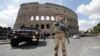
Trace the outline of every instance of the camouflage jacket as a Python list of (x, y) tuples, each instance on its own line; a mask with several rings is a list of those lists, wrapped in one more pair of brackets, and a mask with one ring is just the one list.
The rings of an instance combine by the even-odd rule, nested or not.
[[(52, 30), (54, 33), (62, 32), (63, 31), (65, 33), (65, 37), (67, 38), (67, 41), (68, 41), (68, 45), (70, 42), (69, 42), (69, 31), (68, 31), (68, 25), (67, 25), (62, 20), (58, 22), (55, 21), (53, 22), (52, 27), (54, 29)], [(61, 28), (63, 28), (61, 29)], [(62, 30), (62, 29), (64, 29)]]
[(54, 34), (55, 33), (63, 31), (67, 31), (64, 29), (67, 29), (67, 25), (61, 20), (58, 22), (54, 21), (52, 25), (53, 29)]

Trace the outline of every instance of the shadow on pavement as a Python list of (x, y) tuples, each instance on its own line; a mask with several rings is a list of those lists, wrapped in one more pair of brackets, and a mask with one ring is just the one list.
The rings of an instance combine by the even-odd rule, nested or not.
[(43, 41), (39, 41), (39, 44), (37, 45), (28, 43), (24, 43), (18, 46), (19, 47), (15, 47), (13, 48), (12, 46), (12, 49), (34, 49), (35, 48), (47, 46), (47, 42)]

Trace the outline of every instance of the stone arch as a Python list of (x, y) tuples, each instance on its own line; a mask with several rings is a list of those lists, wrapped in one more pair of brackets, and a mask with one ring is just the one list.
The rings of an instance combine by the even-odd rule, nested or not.
[(48, 16), (46, 16), (46, 20), (50, 20), (50, 17)]
[(46, 28), (49, 29), (50, 29), (50, 25), (48, 24), (46, 24)]
[(45, 29), (43, 28), (45, 27), (43, 23), (41, 26), (41, 29)]
[(36, 16), (36, 20), (39, 20), (39, 16)]
[(39, 28), (39, 26), (40, 25), (36, 24), (36, 27)]
[(51, 20), (55, 20), (53, 15), (52, 17), (51, 15)]
[(33, 21), (34, 20), (34, 16), (31, 16), (30, 20)]
[(43, 16), (41, 16), (41, 20), (45, 20), (45, 17)]
[(47, 33), (47, 36), (50, 36), (50, 33)]
[(47, 36), (45, 32), (44, 33), (44, 37), (46, 37)]
[(52, 35), (55, 35), (55, 33), (52, 33)]

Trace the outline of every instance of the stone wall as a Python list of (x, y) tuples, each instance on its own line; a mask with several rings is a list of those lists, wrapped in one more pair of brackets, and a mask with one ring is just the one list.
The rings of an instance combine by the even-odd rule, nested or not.
[(79, 33), (78, 23), (77, 19), (77, 15), (71, 10), (63, 6), (55, 4), (50, 3), (40, 4), (36, 2), (32, 2), (34, 3), (25, 3), (20, 5), (20, 7), (16, 21), (14, 27), (14, 29), (16, 29), (20, 28), (21, 25), (30, 25), (35, 27), (39, 27), (40, 31), (41, 29), (41, 34), (39, 35), (44, 36), (44, 34), (48, 35), (48, 36), (53, 34), (52, 30), (51, 32), (52, 26), (51, 28), (52, 23), (55, 19), (54, 18), (56, 17), (53, 17), (57, 14), (61, 14), (64, 21), (65, 23), (69, 25), (69, 28), (71, 35), (78, 33)]

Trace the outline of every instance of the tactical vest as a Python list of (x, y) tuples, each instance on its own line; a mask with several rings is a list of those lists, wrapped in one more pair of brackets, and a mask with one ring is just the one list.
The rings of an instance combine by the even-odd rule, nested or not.
[(62, 26), (63, 26), (65, 25), (61, 22), (58, 22), (54, 21), (53, 25), (55, 33), (56, 32), (62, 32), (63, 31)]

